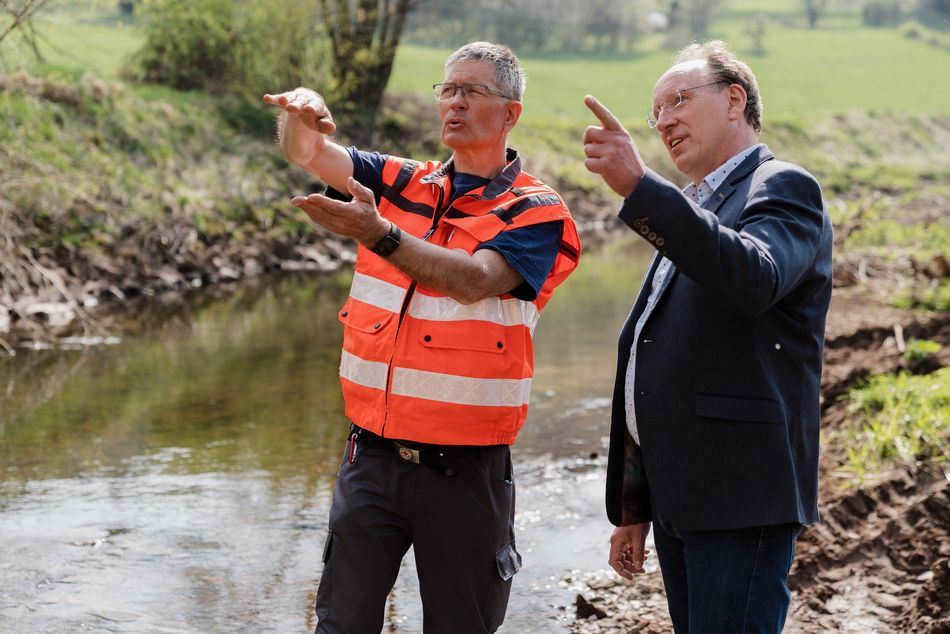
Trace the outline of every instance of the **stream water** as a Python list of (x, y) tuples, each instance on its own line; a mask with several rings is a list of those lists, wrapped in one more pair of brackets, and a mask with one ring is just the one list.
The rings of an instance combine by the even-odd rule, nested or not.
[[(319, 580), (329, 503), (346, 431), (338, 378), (341, 329), (335, 314), (348, 293), (349, 272), (317, 277), (287, 277), (246, 283), (217, 299), (205, 293), (172, 302), (156, 299), (132, 320), (140, 326), (123, 339), (76, 340), (54, 348), (26, 350), (0, 360), (0, 632), (33, 634), (75, 632), (310, 632), (313, 626), (313, 599)], [(513, 450), (518, 491), (516, 535), (525, 566), (515, 579), (504, 632), (560, 632), (573, 616), (574, 586), (582, 573), (605, 567), (610, 527), (603, 514), (604, 455), (618, 330), (635, 294), (650, 254), (639, 242), (621, 241), (589, 254), (545, 310), (536, 334), (536, 370), (529, 418)], [(387, 607), (386, 632), (421, 632), (421, 610), (411, 555), (406, 560)]]

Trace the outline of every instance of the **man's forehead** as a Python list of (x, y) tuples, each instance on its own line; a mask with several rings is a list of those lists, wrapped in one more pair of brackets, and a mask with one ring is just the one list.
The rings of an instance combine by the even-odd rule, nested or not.
[(464, 76), (466, 77), (479, 76), (486, 78), (492, 78), (494, 74), (494, 67), (490, 60), (463, 60), (446, 67), (445, 72), (445, 77), (450, 78), (456, 76)]
[(655, 86), (654, 93), (654, 97), (657, 97), (664, 93), (688, 86), (697, 80), (705, 77), (707, 73), (707, 64), (705, 60), (691, 60), (673, 66), (660, 77)]

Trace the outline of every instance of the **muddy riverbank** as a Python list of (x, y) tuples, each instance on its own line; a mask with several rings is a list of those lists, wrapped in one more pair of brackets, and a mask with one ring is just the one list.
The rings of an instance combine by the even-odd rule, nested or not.
[[(796, 560), (790, 578), (793, 600), (786, 631), (799, 634), (850, 632), (865, 634), (950, 632), (950, 473), (944, 468), (899, 469), (871, 475), (863, 487), (846, 487), (852, 476), (840, 472), (848, 448), (822, 441), (820, 507), (822, 522), (805, 530), (798, 543)], [(823, 439), (854, 415), (839, 397), (870, 375), (898, 371), (925, 373), (950, 363), (950, 314), (902, 310), (880, 304), (865, 288), (838, 288), (834, 293), (827, 330), (828, 336), (822, 385)], [(651, 569), (632, 583), (604, 570), (583, 579), (575, 604), (576, 618), (569, 630), (578, 634), (614, 632), (656, 634), (671, 632), (661, 577), (654, 558)], [(923, 365), (906, 360), (900, 348), (911, 337), (944, 343), (940, 353)]]

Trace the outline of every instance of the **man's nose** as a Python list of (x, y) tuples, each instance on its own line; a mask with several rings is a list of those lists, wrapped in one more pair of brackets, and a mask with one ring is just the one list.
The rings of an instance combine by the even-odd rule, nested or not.
[(454, 109), (463, 109), (467, 107), (467, 103), (464, 96), (464, 92), (462, 88), (458, 88), (453, 96), (449, 102), (450, 106)]
[(665, 127), (668, 127), (676, 122), (675, 112), (664, 107), (659, 108), (659, 114), (657, 118), (657, 129), (659, 130)]

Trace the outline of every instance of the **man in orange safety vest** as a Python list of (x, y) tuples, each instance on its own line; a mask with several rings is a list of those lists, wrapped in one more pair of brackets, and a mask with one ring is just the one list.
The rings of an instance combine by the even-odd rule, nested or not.
[(439, 109), (442, 141), (453, 153), (446, 162), (421, 162), (339, 145), (329, 138), (336, 126), (322, 96), (306, 87), (263, 98), (281, 109), (278, 122), (281, 147), (287, 159), (328, 183), (327, 195), (298, 196), (291, 201), (319, 225), (358, 242), (356, 266), (350, 294), (338, 317), (345, 327), (340, 378), (351, 428), (331, 507), (322, 576), (316, 602), (317, 632), (378, 632), (382, 629), (385, 602), (409, 545), (414, 547), (426, 631), (493, 633), (504, 619), (512, 577), (522, 565), (513, 534), (515, 493), (509, 449), (526, 417), (533, 366), (532, 336), (540, 314), (556, 288), (576, 268), (581, 247), (571, 215), (559, 194), (522, 170), (520, 157), (507, 146), (507, 136), (520, 118), (526, 75), (509, 47), (479, 42), (463, 46), (446, 60), (444, 81), (433, 86)]

